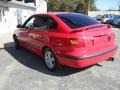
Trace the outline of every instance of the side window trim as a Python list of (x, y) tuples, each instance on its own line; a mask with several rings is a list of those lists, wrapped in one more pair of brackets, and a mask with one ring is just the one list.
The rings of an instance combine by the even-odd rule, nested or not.
[[(41, 31), (53, 30), (54, 29), (49, 27), (49, 23), (48, 23), (48, 20), (46, 20), (46, 23), (48, 23), (48, 25), (46, 25), (46, 27), (44, 28), (44, 26), (43, 26), (43, 29), (41, 25), (41, 28), (38, 28), (38, 29), (37, 28), (33, 28), (38, 31), (40, 30)], [(36, 16), (36, 18), (40, 17), (41, 18), (51, 19), (52, 21), (54, 21), (57, 26), (59, 24), (51, 17), (47, 15), (39, 15), (39, 16)], [(44, 22), (44, 21), (43, 21)], [(44, 25), (44, 24), (43, 25)]]
[(25, 26), (31, 19), (35, 17), (36, 16), (32, 16), (28, 18), (24, 23), (22, 27), (25, 28), (27, 28)]
[[(52, 20), (53, 22), (54, 20), (54, 25), (55, 23), (57, 27), (58, 24), (56, 20), (55, 20), (50, 16), (46, 15), (42, 15), (42, 16)], [(53, 30), (54, 29), (49, 27), (48, 31), (49, 30)]]
[[(23, 28), (27, 28), (26, 25), (32, 18), (38, 19), (38, 17), (40, 18), (44, 18), (43, 17), (47, 19), (50, 19), (57, 25), (58, 25), (57, 21), (56, 21), (51, 17), (47, 15), (41, 15), (37, 16), (33, 15), (34, 16), (29, 17), (24, 23), (22, 26)], [(53, 30), (53, 28), (50, 28), (48, 23), (48, 26), (49, 28), (46, 27), (45, 29), (43, 28), (44, 29), (37, 28), (39, 29), (35, 28), (31, 28), (38, 31), (40, 30), (42, 31), (46, 30), (44, 31), (49, 30)], [(47, 20), (47, 21), (48, 21), (49, 20)], [(47, 23), (47, 22), (46, 21), (46, 23)]]

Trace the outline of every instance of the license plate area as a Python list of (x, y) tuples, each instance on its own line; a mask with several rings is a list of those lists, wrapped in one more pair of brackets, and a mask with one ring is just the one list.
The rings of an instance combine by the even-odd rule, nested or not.
[(108, 35), (104, 35), (100, 36), (94, 36), (94, 45), (102, 45), (108, 43)]

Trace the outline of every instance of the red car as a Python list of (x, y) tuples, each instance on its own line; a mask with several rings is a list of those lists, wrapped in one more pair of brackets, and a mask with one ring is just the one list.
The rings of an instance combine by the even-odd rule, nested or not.
[(45, 64), (48, 69), (52, 71), (59, 67), (59, 65), (63, 65), (72, 67), (77, 68), (81, 68), (93, 65), (99, 62), (112, 58), (114, 58), (114, 56), (118, 47), (115, 43), (115, 35), (111, 30), (111, 26), (106, 24), (101, 24), (92, 18), (86, 15), (77, 13), (48, 13), (46, 14), (36, 14), (27, 19), (23, 25), (18, 25), (17, 28), (18, 28), (15, 32), (13, 36), (14, 41), (16, 49), (20, 49), (20, 47), (23, 47), (28, 49), (38, 55), (44, 57)]

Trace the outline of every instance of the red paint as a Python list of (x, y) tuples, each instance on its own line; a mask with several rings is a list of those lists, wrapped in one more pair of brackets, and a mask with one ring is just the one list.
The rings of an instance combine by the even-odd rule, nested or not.
[[(55, 54), (59, 62), (64, 65), (77, 68), (80, 68), (88, 66), (93, 65), (99, 62), (107, 59), (114, 56), (116, 52), (116, 49), (112, 51), (95, 57), (89, 58), (88, 58), (85, 60), (71, 60), (73, 59), (63, 57), (62, 55), (74, 56), (74, 57), (90, 56), (98, 53), (98, 54), (112, 49), (116, 47), (115, 41), (114, 40), (115, 36), (111, 29), (109, 25), (102, 24), (98, 24), (87, 26), (80, 28), (75, 29), (77, 30), (72, 29), (65, 24), (61, 19), (56, 16), (56, 13), (52, 14), (36, 14), (37, 16), (46, 15), (44, 16), (49, 16), (55, 20), (58, 24), (58, 25), (55, 29), (51, 30), (38, 30), (28, 29), (24, 28), (20, 30), (21, 29), (16, 30), (15, 34), (17, 37), (19, 41), (21, 46), (26, 48), (30, 50), (36, 54), (40, 56), (44, 56), (43, 55), (42, 51), (45, 46), (49, 47)], [(74, 41), (71, 41), (72, 40)]]

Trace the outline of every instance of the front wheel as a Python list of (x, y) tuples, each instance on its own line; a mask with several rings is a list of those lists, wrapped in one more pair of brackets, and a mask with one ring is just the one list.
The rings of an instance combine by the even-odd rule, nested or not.
[(57, 60), (57, 59), (54, 53), (48, 48), (47, 47), (44, 51), (44, 59), (45, 65), (47, 68), (48, 69), (51, 71), (56, 71), (54, 70), (58, 69), (59, 63)]

